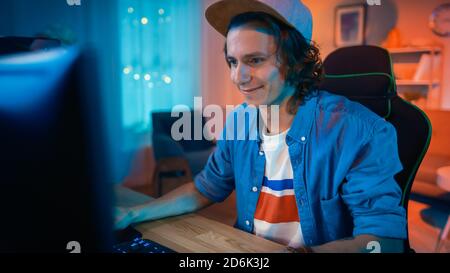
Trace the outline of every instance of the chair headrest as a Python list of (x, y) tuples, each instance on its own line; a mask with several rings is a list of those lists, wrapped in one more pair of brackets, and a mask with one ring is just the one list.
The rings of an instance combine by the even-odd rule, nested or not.
[(320, 89), (329, 91), (336, 94), (341, 95), (358, 102), (364, 105), (382, 117), (388, 117), (390, 113), (390, 101), (392, 97), (396, 96), (396, 90), (395, 79), (392, 72), (391, 60), (389, 52), (382, 48), (375, 46), (354, 46), (352, 47), (340, 48), (333, 52), (325, 59), (324, 64), (325, 76), (323, 81), (320, 86)]

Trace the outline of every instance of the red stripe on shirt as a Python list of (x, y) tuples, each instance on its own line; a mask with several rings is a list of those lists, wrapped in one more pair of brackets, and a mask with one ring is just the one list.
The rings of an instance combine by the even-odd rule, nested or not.
[(291, 195), (278, 197), (268, 193), (261, 192), (259, 198), (255, 214), (255, 219), (265, 221), (270, 223), (274, 223), (291, 222), (295, 221), (299, 222), (298, 212), (295, 200), (295, 196)]

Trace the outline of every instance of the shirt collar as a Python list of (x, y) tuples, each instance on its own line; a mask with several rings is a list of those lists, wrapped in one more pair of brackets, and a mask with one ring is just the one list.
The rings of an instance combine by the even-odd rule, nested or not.
[[(304, 102), (300, 105), (296, 114), (289, 130), (286, 136), (286, 142), (289, 147), (293, 142), (306, 143), (308, 142), (309, 134), (312, 124), (314, 117), (314, 113), (317, 105), (318, 97), (318, 91), (313, 91), (310, 95), (304, 98)], [(258, 112), (257, 119), (257, 135), (256, 140), (259, 145), (262, 141), (261, 137), (262, 131), (263, 126), (260, 126), (259, 114)], [(244, 108), (248, 104), (244, 103)]]
[(291, 145), (294, 141), (304, 144), (308, 142), (309, 138), (309, 134), (312, 126), (312, 122), (314, 118), (314, 113), (317, 105), (318, 97), (317, 91), (305, 98), (303, 103), (299, 107), (297, 112), (291, 125), (291, 127), (286, 137), (286, 141), (287, 145)]

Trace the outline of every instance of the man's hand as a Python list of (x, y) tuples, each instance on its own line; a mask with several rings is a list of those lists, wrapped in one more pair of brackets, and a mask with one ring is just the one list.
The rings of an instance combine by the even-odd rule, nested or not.
[[(279, 252), (283, 253), (352, 253), (403, 253), (403, 241), (399, 239), (394, 239), (378, 237), (371, 235), (360, 235), (353, 238), (348, 238), (335, 241), (329, 242), (325, 244), (311, 247), (304, 246), (299, 248), (287, 247)], [(379, 247), (372, 247), (372, 242), (377, 243)]]
[(127, 208), (123, 207), (116, 207), (114, 213), (114, 226), (116, 230), (120, 230), (124, 229), (133, 223), (133, 219), (131, 210)]
[(312, 253), (312, 249), (308, 247), (304, 246), (299, 248), (293, 248), (288, 246), (287, 248), (286, 246), (285, 252), (282, 253)]
[(174, 216), (193, 212), (205, 207), (213, 203), (196, 190), (194, 183), (190, 182), (177, 188), (161, 197), (151, 200), (146, 203), (132, 207), (123, 207), (117, 206), (114, 211), (115, 225), (115, 229), (123, 229), (132, 224), (138, 223), (146, 221), (151, 221), (171, 216)]
[(305, 246), (297, 248), (293, 248), (288, 246), (276, 251), (275, 253), (311, 253), (313, 252), (311, 248)]
[[(373, 235), (365, 234), (363, 235), (359, 235), (355, 237), (343, 239), (326, 243), (326, 244), (311, 247), (312, 252), (323, 253), (323, 252), (336, 253), (372, 253), (403, 253), (403, 241), (400, 239), (395, 239), (379, 237)], [(371, 246), (371, 242), (375, 242), (380, 247), (373, 249)], [(375, 252), (372, 250), (376, 250)]]

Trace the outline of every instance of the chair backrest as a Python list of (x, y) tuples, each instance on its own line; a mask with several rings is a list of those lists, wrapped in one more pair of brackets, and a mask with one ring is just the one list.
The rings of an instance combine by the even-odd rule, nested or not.
[[(155, 148), (155, 158), (163, 158), (166, 150), (167, 152), (171, 147), (160, 147), (161, 149), (156, 149), (158, 144), (161, 140), (165, 140), (165, 143), (168, 144), (172, 141), (181, 148), (183, 152), (188, 152), (206, 150), (214, 146), (214, 143), (203, 138), (203, 127), (207, 121), (203, 116), (201, 119), (201, 131), (202, 133), (201, 140), (194, 140), (194, 123), (196, 118), (193, 111), (188, 112), (182, 112), (179, 117), (172, 117), (170, 112), (152, 112), (153, 133), (152, 137)], [(171, 134), (172, 125), (185, 114), (190, 114), (190, 122), (191, 129), (190, 140), (183, 139), (175, 142), (172, 137)], [(188, 128), (183, 128), (181, 129), (185, 130)]]
[[(431, 124), (423, 111), (399, 97), (397, 93), (390, 55), (388, 51), (382, 48), (374, 46), (355, 46), (338, 49), (330, 54), (324, 61), (325, 77), (319, 88), (345, 97), (362, 104), (391, 123), (395, 127), (397, 134), (399, 156), (404, 169), (394, 177), (403, 191), (401, 204), (407, 212), (410, 192), (414, 178), (430, 143), (431, 137)], [(410, 251), (409, 240), (405, 240), (405, 249)]]

